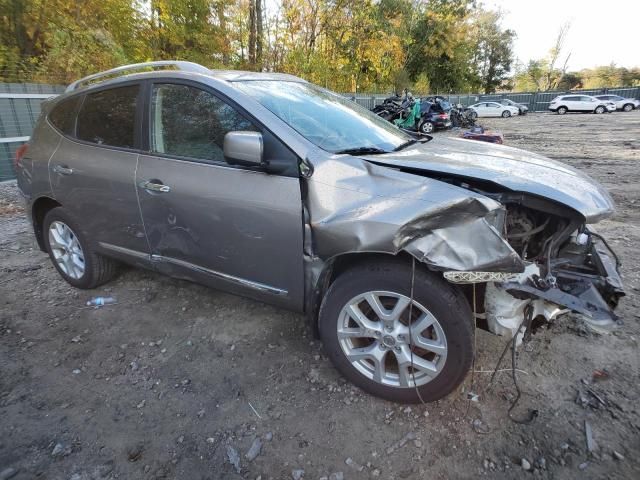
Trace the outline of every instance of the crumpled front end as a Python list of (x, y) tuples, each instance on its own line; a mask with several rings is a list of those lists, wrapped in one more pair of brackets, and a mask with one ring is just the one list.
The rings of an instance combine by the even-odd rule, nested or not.
[(524, 267), (522, 260), (500, 233), (504, 219), (504, 209), (499, 203), (485, 196), (432, 179), (418, 176), (352, 158), (347, 161), (338, 158), (320, 164), (307, 183), (307, 202), (310, 230), (312, 234), (314, 255), (324, 261), (343, 254), (360, 252), (397, 254), (403, 250), (435, 270), (482, 270), (500, 272), (521, 272)]
[[(521, 275), (518, 279), (506, 281), (495, 285), (494, 297), (504, 298), (512, 303), (520, 303), (531, 304), (534, 308), (534, 317), (541, 316), (550, 321), (561, 313), (572, 311), (581, 315), (584, 321), (593, 328), (600, 331), (607, 331), (621, 322), (614, 311), (620, 298), (625, 295), (621, 278), (619, 274), (619, 261), (604, 239), (585, 227), (581, 227), (563, 246), (547, 265), (550, 267), (545, 276), (537, 265), (531, 264), (534, 268), (529, 275)], [(487, 310), (490, 329), (496, 333), (505, 320), (494, 316)], [(519, 314), (510, 320), (523, 319)], [(490, 290), (488, 286), (487, 291), (487, 303)], [(491, 328), (492, 322), (496, 329)]]
[[(446, 176), (377, 164), (354, 157), (335, 157), (318, 162), (305, 184), (305, 254), (308, 284), (316, 293), (322, 289), (322, 274), (341, 255), (357, 253), (409, 254), (432, 270), (442, 272), (445, 278), (455, 283), (480, 283), (485, 285), (484, 304), (479, 306), (491, 331), (497, 334), (514, 336), (520, 329), (526, 306), (532, 307), (533, 316), (552, 320), (562, 313), (572, 311), (582, 314), (592, 325), (603, 329), (619, 321), (613, 311), (620, 297), (624, 295), (616, 258), (603, 239), (585, 227), (585, 215), (554, 200), (535, 195), (487, 186), (486, 182), (473, 183), (472, 179)], [(311, 292), (308, 298), (319, 298)]]

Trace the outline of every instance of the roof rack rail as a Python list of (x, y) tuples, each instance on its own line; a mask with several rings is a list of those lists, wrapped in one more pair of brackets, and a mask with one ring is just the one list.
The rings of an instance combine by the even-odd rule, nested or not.
[(156, 61), (125, 65), (87, 76), (73, 82), (66, 88), (65, 92), (69, 92), (78, 89), (83, 85), (92, 81), (107, 77), (123, 72), (128, 72), (134, 70), (141, 70), (149, 68), (166, 67), (174, 67), (181, 71), (185, 71), (206, 74), (212, 73), (208, 68), (193, 62), (168, 60), (166, 61)]

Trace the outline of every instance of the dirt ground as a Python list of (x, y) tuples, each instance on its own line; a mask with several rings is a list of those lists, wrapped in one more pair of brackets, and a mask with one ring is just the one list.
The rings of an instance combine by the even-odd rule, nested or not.
[[(640, 240), (640, 112), (605, 115), (538, 115), (481, 122), (505, 133), (505, 144), (525, 148), (566, 162), (590, 174), (610, 189), (618, 205), (618, 214), (598, 227), (620, 254), (628, 294), (618, 310), (625, 324), (612, 335), (592, 334), (573, 318), (565, 318), (537, 333), (518, 357), (518, 380), (524, 394), (513, 415), (520, 418), (531, 408), (540, 413), (530, 426), (512, 422), (506, 413), (515, 392), (509, 372), (499, 372), (493, 389), (488, 390), (490, 374), (506, 340), (478, 330), (476, 372), (459, 391), (436, 403), (409, 407), (376, 399), (347, 384), (334, 370), (300, 315), (145, 271), (125, 269), (115, 281), (94, 291), (76, 291), (61, 280), (45, 255), (37, 249), (13, 182), (0, 185), (0, 479), (259, 479), (431, 479), (466, 478), (625, 479), (640, 478), (640, 356), (639, 352), (640, 262), (637, 245)], [(113, 295), (119, 303), (98, 309), (84, 307), (87, 300), (97, 295)], [(253, 461), (244, 456), (257, 438), (263, 445)], [(592, 430), (593, 452), (588, 453), (585, 428)], [(466, 400), (469, 389), (478, 394), (478, 402)], [(239, 455), (238, 469), (231, 463)]]

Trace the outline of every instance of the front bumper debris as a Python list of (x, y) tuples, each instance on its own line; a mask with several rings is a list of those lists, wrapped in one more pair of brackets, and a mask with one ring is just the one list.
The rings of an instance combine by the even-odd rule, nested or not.
[[(623, 323), (614, 312), (620, 297), (625, 295), (622, 282), (616, 263), (611, 258), (616, 256), (604, 245), (592, 238), (586, 248), (581, 252), (574, 249), (565, 251), (566, 257), (558, 257), (552, 266), (551, 275), (542, 279), (537, 273), (520, 280), (513, 280), (494, 284), (497, 289), (510, 295), (516, 301), (537, 302), (539, 307), (539, 301), (581, 314), (586, 323), (599, 330), (608, 330)], [(583, 267), (586, 263), (590, 266), (589, 270)]]

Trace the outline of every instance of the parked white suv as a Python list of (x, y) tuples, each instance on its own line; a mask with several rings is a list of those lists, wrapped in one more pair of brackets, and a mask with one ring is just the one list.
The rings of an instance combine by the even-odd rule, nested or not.
[(608, 95), (600, 95), (595, 98), (600, 99), (598, 100), (609, 102), (613, 102), (618, 110), (622, 110), (627, 112), (635, 109), (640, 108), (640, 100), (631, 98), (625, 98), (618, 95), (606, 94)]
[(562, 114), (569, 112), (587, 112), (599, 114), (614, 111), (616, 110), (616, 106), (613, 102), (600, 100), (594, 96), (573, 94), (571, 95), (562, 95), (555, 98), (550, 102), (549, 110)]

